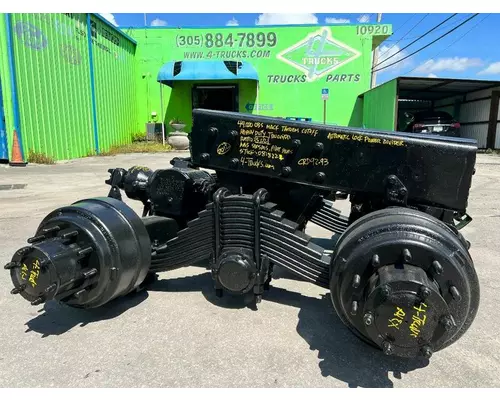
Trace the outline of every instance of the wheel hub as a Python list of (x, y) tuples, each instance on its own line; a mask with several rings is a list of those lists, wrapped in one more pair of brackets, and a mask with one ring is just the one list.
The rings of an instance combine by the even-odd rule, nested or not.
[(406, 209), (384, 209), (364, 216), (349, 226), (337, 243), (336, 253), (332, 261), (330, 284), (333, 304), (342, 321), (361, 339), (389, 354), (405, 357), (428, 357), (453, 343), (461, 337), (471, 324), (477, 312), (479, 300), (478, 279), (471, 259), (463, 242), (450, 228), (440, 221), (419, 211)]
[(398, 266), (392, 265), (382, 267), (371, 277), (363, 310), (363, 320), (367, 336), (382, 348), (386, 354), (394, 354), (407, 357), (418, 355), (430, 356), (432, 349), (438, 342), (445, 341), (449, 338), (450, 334), (445, 330), (440, 321), (444, 320), (451, 313), (436, 285), (430, 280), (422, 269), (409, 265)]
[(229, 292), (235, 294), (242, 294), (247, 292), (255, 285), (257, 271), (254, 263), (244, 252), (236, 251), (228, 251), (223, 253), (217, 266), (216, 273), (220, 284)]

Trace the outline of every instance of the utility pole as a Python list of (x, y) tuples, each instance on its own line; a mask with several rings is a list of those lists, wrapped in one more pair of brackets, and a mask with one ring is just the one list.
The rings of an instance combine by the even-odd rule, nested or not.
[[(375, 87), (376, 85), (376, 72), (373, 72), (373, 67), (378, 64), (379, 49), (378, 46), (374, 49), (373, 54), (373, 59), (371, 77), (371, 88)], [(381, 21), (382, 19), (382, 13), (377, 13), (377, 21), (378, 25)]]

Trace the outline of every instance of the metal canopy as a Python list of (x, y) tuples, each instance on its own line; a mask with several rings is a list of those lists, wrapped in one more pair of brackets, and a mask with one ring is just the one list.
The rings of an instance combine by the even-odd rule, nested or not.
[(472, 92), (495, 87), (500, 87), (500, 81), (473, 80), (459, 79), (422, 78), (403, 77), (396, 78), (398, 82), (398, 93), (399, 99), (420, 100), (430, 100), (430, 101), (443, 99), (455, 96), (460, 96)]
[(174, 81), (218, 80), (253, 80), (258, 81), (258, 74), (256, 70), (250, 63), (243, 61), (204, 60), (197, 61), (193, 60), (188, 60), (184, 61), (171, 61), (164, 64), (161, 68), (157, 77), (157, 81), (172, 87)]

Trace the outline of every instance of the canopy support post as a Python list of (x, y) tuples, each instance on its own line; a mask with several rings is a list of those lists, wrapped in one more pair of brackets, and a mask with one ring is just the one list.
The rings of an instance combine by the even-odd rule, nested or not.
[(160, 100), (161, 116), (162, 132), (162, 136), (163, 146), (165, 146), (165, 117), (163, 107), (163, 85), (160, 81)]

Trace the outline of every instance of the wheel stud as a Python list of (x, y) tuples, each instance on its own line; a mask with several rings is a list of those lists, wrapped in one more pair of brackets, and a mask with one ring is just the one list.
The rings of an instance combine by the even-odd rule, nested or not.
[(412, 256), (409, 250), (405, 248), (402, 253), (404, 262), (410, 262), (412, 260)]
[(453, 299), (458, 301), (461, 300), (461, 295), (456, 286), (451, 286), (449, 290), (450, 294), (452, 295)]
[(93, 248), (89, 246), (83, 249), (81, 249), (77, 252), (77, 256), (82, 257), (84, 257), (89, 254), (92, 253), (93, 249)]
[(47, 293), (47, 294), (52, 292), (56, 290), (57, 288), (57, 284), (54, 283), (52, 284), (45, 289), (45, 293)]
[(61, 238), (64, 239), (64, 240), (73, 238), (77, 236), (78, 235), (78, 231), (77, 230), (73, 230), (65, 233), (61, 235)]
[(422, 346), (421, 352), (424, 357), (428, 359), (432, 356), (433, 353), (430, 347), (428, 346), (424, 346), (423, 348)]
[(14, 262), (11, 262), (7, 263), (4, 267), (4, 269), (8, 269), (6, 270), (12, 269), (18, 267), (22, 266), (21, 265), (20, 263)]
[(14, 294), (18, 294), (22, 292), (25, 289), (26, 285), (24, 284), (18, 287), (13, 288), (10, 293), (14, 295)]
[(60, 226), (56, 225), (52, 226), (53, 227), (43, 229), (42, 232), (45, 234), (57, 232), (61, 229)]
[(444, 327), (446, 331), (447, 331), (451, 330), (454, 326), (455, 325), (451, 317), (449, 316), (444, 316), (440, 321), (440, 322)]
[(432, 267), (434, 274), (439, 275), (441, 275), (443, 272), (443, 268), (439, 262), (440, 261), (434, 260), (432, 264)]
[(389, 286), (387, 285), (382, 286), (382, 287), (380, 292), (383, 298), (386, 299), (390, 296), (391, 292), (391, 290)]
[(355, 276), (354, 274), (352, 285), (353, 288), (358, 288), (360, 284), (360, 279), (361, 281), (360, 275), (356, 274)]
[(86, 289), (83, 289), (79, 291), (74, 294), (75, 297), (77, 298), (81, 298), (87, 291)]
[(365, 314), (363, 318), (364, 324), (368, 326), (372, 325), (373, 321), (373, 315), (369, 312)]
[(371, 260), (372, 265), (374, 268), (378, 268), (380, 265), (380, 259), (377, 253), (372, 256), (372, 262)]
[(27, 243), (32, 244), (42, 241), (46, 238), (45, 235), (38, 235), (40, 236), (35, 236), (28, 239), (27, 238)]
[(352, 315), (356, 315), (356, 314), (358, 310), (358, 303), (357, 301), (353, 301), (351, 304), (351, 313)]
[(84, 271), (82, 274), (82, 275), (84, 279), (88, 279), (96, 275), (98, 271), (97, 270), (96, 268), (92, 268), (92, 269)]
[(31, 305), (35, 306), (40, 304), (44, 302), (44, 301), (43, 297), (39, 297), (37, 298), (31, 302)]
[(390, 342), (386, 341), (384, 341), (382, 345), (382, 348), (385, 355), (391, 355), (393, 352), (393, 347)]

